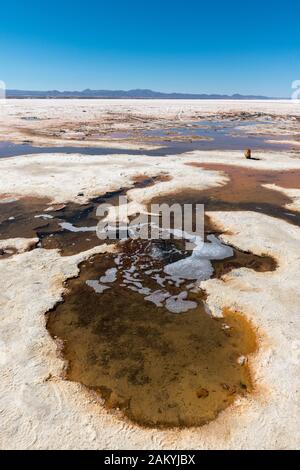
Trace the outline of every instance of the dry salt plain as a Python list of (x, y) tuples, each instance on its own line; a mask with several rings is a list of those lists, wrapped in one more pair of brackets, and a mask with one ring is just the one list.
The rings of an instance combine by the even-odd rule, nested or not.
[[(0, 362), (0, 447), (6, 449), (286, 449), (300, 447), (299, 415), (300, 357), (300, 257), (300, 103), (276, 101), (9, 100), (0, 104), (0, 269), (1, 273)], [(102, 242), (96, 236), (96, 208), (101, 201), (115, 204), (119, 195), (128, 195), (130, 215), (149, 210), (149, 202), (205, 203), (205, 243), (200, 251), (186, 252), (180, 241), (144, 241)], [(252, 148), (253, 159), (245, 160), (244, 148)], [(112, 210), (107, 216), (110, 221), (116, 215)]]

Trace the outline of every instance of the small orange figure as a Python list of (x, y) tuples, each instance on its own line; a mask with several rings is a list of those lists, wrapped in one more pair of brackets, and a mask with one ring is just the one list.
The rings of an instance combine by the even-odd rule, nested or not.
[(251, 149), (246, 149), (244, 153), (246, 159), (251, 159)]

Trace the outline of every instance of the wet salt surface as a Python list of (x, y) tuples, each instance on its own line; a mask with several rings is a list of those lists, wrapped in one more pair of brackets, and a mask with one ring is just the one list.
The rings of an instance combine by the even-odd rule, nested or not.
[[(265, 124), (270, 125), (270, 121), (248, 121), (202, 121), (186, 126), (169, 128), (165, 129), (144, 131), (144, 135), (151, 137), (155, 137), (166, 138), (169, 147), (175, 144), (168, 141), (175, 137), (177, 139), (190, 137), (191, 139), (196, 138), (202, 138), (207, 139), (186, 143), (187, 146), (195, 146), (200, 149), (215, 150), (236, 150), (248, 148), (255, 149), (276, 150), (290, 149), (293, 144), (281, 144), (279, 141), (283, 139), (287, 140), (295, 138), (299, 140), (300, 135), (273, 135), (267, 131), (265, 135), (256, 134), (255, 130), (248, 132), (255, 126)], [(273, 143), (268, 141), (268, 139), (273, 140)], [(177, 145), (182, 145), (179, 141)]]
[[(288, 140), (299, 139), (299, 135), (288, 135), (284, 134), (275, 136), (271, 134), (261, 135), (253, 133), (245, 133), (246, 130), (259, 124), (268, 123), (270, 126), (270, 121), (231, 121), (201, 121), (185, 126), (184, 125), (163, 129), (155, 129), (142, 131), (141, 142), (143, 141), (143, 136), (151, 139), (150, 143), (164, 146), (158, 149), (150, 150), (118, 149), (120, 148), (102, 147), (51, 146), (43, 147), (34, 146), (30, 143), (16, 144), (9, 142), (0, 142), (0, 157), (8, 157), (20, 155), (46, 153), (62, 153), (71, 154), (76, 153), (88, 155), (99, 155), (122, 154), (157, 156), (163, 156), (179, 154), (199, 149), (202, 150), (241, 150), (249, 147), (258, 150), (291, 150), (293, 143), (279, 143), (280, 140)], [(130, 133), (113, 133), (111, 134), (123, 141), (130, 137)], [(193, 140), (193, 138), (201, 138), (202, 136), (204, 140)], [(187, 141), (189, 136), (192, 141)], [(268, 141), (269, 139), (274, 141), (275, 143)], [(171, 140), (175, 137), (176, 141)]]

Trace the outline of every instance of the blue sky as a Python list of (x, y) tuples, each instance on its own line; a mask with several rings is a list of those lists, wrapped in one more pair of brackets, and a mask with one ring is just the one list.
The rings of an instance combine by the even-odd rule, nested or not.
[(0, 3), (0, 79), (6, 82), (8, 88), (78, 90), (86, 88), (101, 89), (117, 89), (148, 88), (163, 91), (235, 93), (233, 92), (260, 94), (271, 96), (291, 96), (291, 81), (300, 79), (300, 0), (286, 0), (282, 2), (258, 0), (230, 1), (163, 0), (141, 1), (45, 0), (13, 0)]

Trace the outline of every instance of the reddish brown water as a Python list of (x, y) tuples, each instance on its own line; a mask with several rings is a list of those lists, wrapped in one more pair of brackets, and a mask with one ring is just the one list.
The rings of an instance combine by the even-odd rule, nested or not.
[[(263, 187), (264, 184), (275, 184), (284, 188), (293, 188), (300, 189), (300, 170), (277, 171), (259, 170), (231, 165), (200, 163), (195, 162), (187, 165), (194, 167), (196, 171), (211, 170), (223, 172), (229, 179), (228, 183), (222, 186), (213, 187), (202, 191), (193, 191), (187, 190), (183, 191), (179, 194), (167, 198), (168, 204), (176, 200), (176, 202), (183, 202), (204, 203), (206, 211), (212, 211), (216, 210), (220, 211), (247, 210), (264, 213), (274, 217), (280, 218), (296, 225), (300, 225), (300, 213), (296, 211), (290, 210), (284, 207), (288, 204), (292, 203), (292, 199), (280, 192)], [(159, 203), (159, 197), (154, 201)]]

